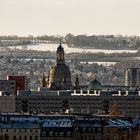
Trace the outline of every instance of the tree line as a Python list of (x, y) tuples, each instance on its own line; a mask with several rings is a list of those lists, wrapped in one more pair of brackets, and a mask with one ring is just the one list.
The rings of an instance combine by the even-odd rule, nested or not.
[(113, 35), (79, 35), (75, 35), (68, 33), (70, 34), (64, 35), (66, 36), (54, 35), (49, 35), (33, 36), (31, 35), (23, 37), (15, 35), (5, 36), (0, 36), (0, 44), (2, 44), (8, 41), (16, 40), (20, 41), (21, 44), (30, 44), (31, 42), (31, 40), (38, 40), (47, 41), (53, 43), (58, 43), (60, 42), (65, 43), (70, 47), (88, 48), (105, 49), (139, 49), (140, 47), (140, 37), (138, 36), (131, 36)]

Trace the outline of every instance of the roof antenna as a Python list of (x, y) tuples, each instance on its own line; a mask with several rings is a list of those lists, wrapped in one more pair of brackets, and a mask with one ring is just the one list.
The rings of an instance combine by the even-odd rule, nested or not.
[(62, 41), (60, 38), (59, 43), (61, 46)]

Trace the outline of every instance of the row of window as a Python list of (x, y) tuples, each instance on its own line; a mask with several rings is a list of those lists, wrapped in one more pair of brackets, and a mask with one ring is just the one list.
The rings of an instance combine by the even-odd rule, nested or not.
[[(37, 133), (38, 131), (38, 129), (32, 130), (34, 129), (13, 129), (14, 134), (16, 132), (32, 132), (30, 133), (34, 132)], [(0, 131), (1, 133), (6, 132), (8, 133), (10, 131), (11, 133), (11, 129), (0, 129)]]
[[(63, 99), (53, 98), (37, 98), (33, 99), (28, 99), (30, 100), (26, 99), (28, 100), (30, 104), (40, 103), (45, 104), (43, 103), (47, 104), (54, 103), (52, 104), (60, 103), (64, 100)], [(93, 103), (91, 102), (102, 103), (103, 101), (103, 99), (97, 98), (71, 98), (70, 97), (69, 102), (73, 103), (74, 102), (79, 102), (79, 103), (83, 102), (84, 103), (89, 102)], [(133, 103), (135, 104), (139, 103), (140, 99), (137, 98), (133, 98), (133, 100), (128, 98), (125, 98), (125, 101), (124, 98), (114, 98), (116, 99), (112, 98), (114, 99), (107, 99), (110, 101), (114, 101), (112, 102), (117, 101), (119, 103), (127, 103), (125, 102), (129, 103)], [(16, 102), (19, 102), (23, 99), (17, 99), (16, 97)]]
[(37, 136), (20, 136), (22, 135), (18, 136), (10, 136), (6, 134), (5, 135), (1, 135), (0, 138), (0, 140), (10, 140), (8, 139), (12, 138), (12, 140), (18, 140), (16, 139), (22, 140), (20, 139), (28, 140), (26, 139), (31, 140), (38, 140), (40, 138)]
[(101, 132), (102, 130), (102, 128), (83, 128), (79, 129), (77, 126), (75, 129), (75, 131), (79, 132), (77, 131), (88, 132)]
[(23, 136), (19, 135), (21, 136), (13, 136), (13, 140), (21, 139), (20, 140), (22, 139), (27, 140), (27, 138), (30, 140), (38, 140), (38, 136), (29, 136), (29, 139), (28, 136)]
[[(65, 134), (64, 132), (56, 132), (50, 131), (49, 134), (50, 137), (54, 137), (52, 136), (59, 137), (57, 136), (63, 137)], [(68, 137), (72, 136), (72, 134), (69, 130), (68, 132), (66, 132), (66, 136)]]
[[(66, 132), (59, 132), (53, 131), (49, 131), (49, 135), (50, 137), (54, 137), (55, 135), (55, 137), (60, 136), (60, 137), (67, 136), (69, 137), (73, 135), (72, 134), (70, 131)], [(100, 128), (82, 128), (82, 130), (80, 131), (85, 132), (100, 132), (103, 130)], [(79, 128), (75, 128), (75, 131), (79, 132)]]

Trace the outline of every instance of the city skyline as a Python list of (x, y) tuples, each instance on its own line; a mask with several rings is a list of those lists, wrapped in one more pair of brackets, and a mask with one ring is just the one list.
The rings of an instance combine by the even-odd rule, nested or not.
[(115, 1), (116, 0), (108, 0), (104, 1), (100, 0), (40, 0), (42, 1), (36, 0), (37, 1), (31, 0), (23, 0), (25, 1), (19, 0), (11, 0), (13, 1), (5, 0), (0, 0), (1, 5), (0, 6), (0, 16), (1, 20), (0, 24), (1, 30), (0, 35), (16, 35), (14, 34), (21, 35), (40, 35), (49, 34), (49, 35), (53, 34), (66, 35), (67, 33), (71, 33), (76, 35), (79, 34), (87, 34), (89, 35), (94, 34), (98, 35), (99, 34), (109, 34), (136, 35), (140, 36), (140, 30), (139, 28), (140, 20), (137, 15), (140, 13), (139, 5), (140, 7), (140, 0), (122, 0), (124, 1), (119, 0)]

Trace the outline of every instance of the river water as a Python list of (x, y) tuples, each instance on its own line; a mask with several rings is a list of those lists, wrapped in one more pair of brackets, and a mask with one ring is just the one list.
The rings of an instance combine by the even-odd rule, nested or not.
[[(64, 46), (65, 53), (68, 53), (66, 54), (71, 53), (104, 53), (108, 54), (113, 53), (135, 53), (138, 51), (136, 50), (112, 50), (96, 49), (91, 49), (75, 48), (69, 48), (66, 44), (62, 44), (63, 48)], [(35, 45), (21, 46), (12, 46), (8, 48), (12, 49), (16, 49), (14, 50), (18, 49), (27, 51), (28, 50), (44, 51), (56, 52), (54, 51), (56, 51), (58, 46), (60, 45), (57, 44), (39, 44)], [(100, 62), (96, 61), (98, 62), (94, 61), (91, 61), (90, 63), (89, 61), (88, 64), (98, 63), (97, 64), (101, 65), (101, 64), (105, 66), (115, 65), (117, 63), (115, 62), (108, 62), (100, 61), (102, 62), (98, 61)], [(82, 64), (86, 64), (87, 63), (86, 61), (82, 61), (80, 63)], [(139, 58), (140, 60), (140, 57), (136, 58), (133, 59), (137, 59)], [(55, 61), (53, 60), (46, 60), (49, 61)], [(40, 58), (39, 61), (42, 61)], [(28, 61), (27, 59), (26, 61)]]
[[(69, 48), (66, 44), (62, 44), (63, 48), (64, 46), (65, 53), (104, 53), (108, 54), (113, 53), (135, 53), (138, 51), (136, 50), (112, 50), (96, 49), (91, 49), (75, 48)], [(32, 50), (41, 51), (48, 51), (55, 52), (58, 46), (58, 44), (39, 44), (37, 45), (33, 45), (23, 46), (9, 47), (10, 49), (14, 48), (15, 49)]]

